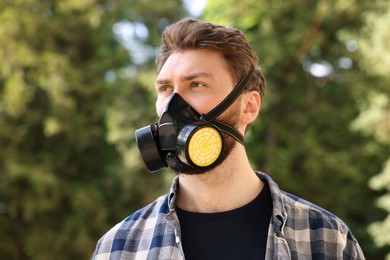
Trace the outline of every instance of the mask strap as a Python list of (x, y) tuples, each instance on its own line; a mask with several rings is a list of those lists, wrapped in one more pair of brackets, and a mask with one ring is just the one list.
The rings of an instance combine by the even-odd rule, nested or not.
[(225, 111), (238, 97), (242, 92), (252, 76), (254, 71), (253, 67), (249, 72), (241, 81), (230, 93), (224, 100), (208, 113), (205, 115), (201, 118), (207, 122), (208, 122), (212, 121)]
[(214, 120), (213, 123), (213, 125), (217, 126), (221, 131), (227, 133), (225, 134), (229, 134), (232, 137), (237, 141), (243, 145), (244, 143), (244, 138), (242, 134), (237, 130), (229, 125), (223, 122), (216, 120)]

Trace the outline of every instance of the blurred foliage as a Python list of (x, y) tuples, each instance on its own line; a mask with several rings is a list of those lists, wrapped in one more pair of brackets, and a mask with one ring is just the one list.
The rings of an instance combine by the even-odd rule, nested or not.
[[(85, 259), (91, 256), (98, 238), (117, 222), (166, 191), (174, 174), (166, 172), (148, 176), (135, 144), (134, 130), (156, 120), (153, 82), (156, 76), (154, 61), (162, 32), (166, 25), (188, 15), (180, 0), (153, 1), (149, 0), (90, 0), (86, 1), (68, 0), (1, 0), (0, 5), (0, 235), (0, 259)], [(368, 259), (382, 259), (389, 250), (389, 184), (389, 168), (384, 164), (389, 158), (389, 76), (387, 70), (390, 59), (387, 47), (389, 39), (389, 2), (377, 0), (270, 1), (247, 0), (238, 2), (230, 0), (209, 0), (202, 18), (244, 30), (259, 56), (268, 84), (261, 114), (246, 139), (248, 153), (254, 168), (268, 173), (286, 190), (321, 205), (346, 221), (359, 241)]]
[(359, 131), (366, 135), (374, 136), (377, 141), (387, 146), (387, 160), (383, 165), (381, 172), (370, 179), (369, 186), (375, 190), (379, 191), (383, 194), (376, 201), (376, 205), (381, 208), (387, 213), (386, 217), (369, 225), (369, 232), (378, 246), (388, 248), (388, 252), (386, 259), (390, 260), (390, 159), (390, 77), (388, 70), (390, 63), (390, 53), (388, 50), (388, 43), (390, 40), (390, 9), (390, 4), (383, 2), (379, 2), (377, 8), (365, 14), (365, 25), (362, 30), (362, 35), (359, 39), (359, 43), (362, 47), (363, 58), (360, 62), (368, 74), (381, 77), (382, 83), (379, 88), (370, 88), (365, 99), (361, 101), (360, 112), (359, 116), (352, 124), (352, 129)]

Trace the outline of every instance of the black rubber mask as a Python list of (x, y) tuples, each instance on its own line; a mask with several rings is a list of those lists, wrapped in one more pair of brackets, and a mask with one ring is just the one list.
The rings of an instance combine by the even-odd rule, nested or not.
[(184, 100), (178, 93), (174, 93), (165, 107), (157, 124), (152, 124), (136, 130), (135, 135), (137, 144), (143, 159), (149, 171), (154, 172), (167, 167), (179, 168), (184, 164), (196, 169), (205, 169), (213, 167), (220, 160), (224, 147), (224, 140), (222, 132), (227, 133), (243, 145), (243, 137), (241, 133), (233, 127), (215, 119), (221, 114), (234, 102), (241, 93), (251, 78), (254, 70), (252, 69), (224, 100), (207, 114), (201, 115)]

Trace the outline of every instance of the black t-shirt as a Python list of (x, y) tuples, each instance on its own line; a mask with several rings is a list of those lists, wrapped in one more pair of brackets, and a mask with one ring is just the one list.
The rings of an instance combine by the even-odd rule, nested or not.
[(269, 188), (266, 182), (264, 188), (254, 200), (245, 206), (229, 211), (218, 213), (199, 213), (189, 212), (181, 209), (177, 209), (182, 235), (182, 243), (185, 256), (187, 260), (195, 259), (197, 260), (214, 259), (264, 259), (265, 257), (268, 230), (270, 219), (272, 212), (272, 202)]

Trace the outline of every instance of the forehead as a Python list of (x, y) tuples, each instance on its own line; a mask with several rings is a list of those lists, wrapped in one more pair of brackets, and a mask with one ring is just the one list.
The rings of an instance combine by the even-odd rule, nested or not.
[(172, 53), (168, 58), (162, 67), (158, 75), (158, 78), (164, 77), (164, 78), (168, 77), (169, 78), (179, 75), (191, 74), (197, 72), (202, 72), (207, 74), (216, 75), (220, 75), (225, 74), (225, 78), (227, 76), (231, 77), (229, 68), (227, 62), (221, 53), (212, 50), (204, 49), (197, 49), (195, 50), (188, 50)]

